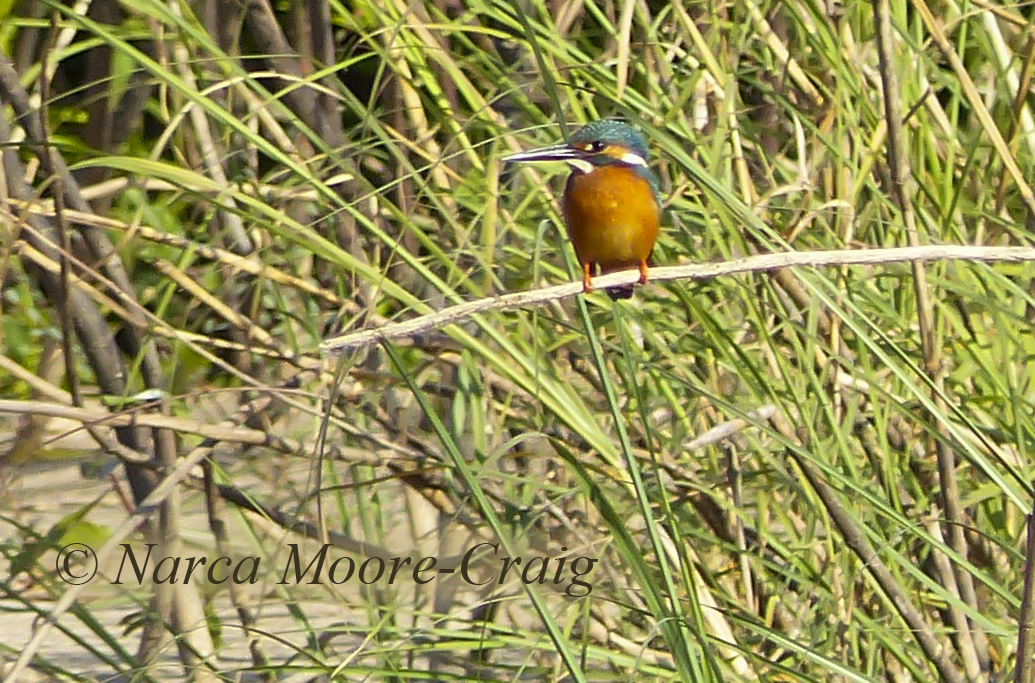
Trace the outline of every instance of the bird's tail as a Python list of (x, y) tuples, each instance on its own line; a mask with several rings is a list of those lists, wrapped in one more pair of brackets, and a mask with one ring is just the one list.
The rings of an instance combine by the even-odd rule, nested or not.
[(609, 297), (613, 300), (631, 299), (633, 297), (634, 287), (633, 283), (632, 284), (610, 287), (605, 290)]
[[(629, 299), (633, 297), (634, 289), (634, 284), (611, 287), (604, 289), (612, 300), (618, 300)], [(625, 264), (613, 264), (606, 266), (601, 266), (600, 271), (602, 275), (629, 269), (637, 266), (636, 262)]]

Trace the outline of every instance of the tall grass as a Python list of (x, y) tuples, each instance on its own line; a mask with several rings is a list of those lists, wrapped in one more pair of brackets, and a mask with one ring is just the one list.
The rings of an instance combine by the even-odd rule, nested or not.
[[(11, 105), (2, 109), (39, 202), (6, 201), (4, 356), (31, 370), (40, 362), (35, 340), (59, 327), (61, 306), (20, 281), (47, 264), (17, 240), (30, 214), (101, 228), (134, 284), (128, 299), (84, 265), (76, 281), (115, 327), (128, 320), (160, 350), (170, 422), (182, 457), (211, 457), (205, 485), (185, 486), (184, 538), (190, 548), (272, 558), (258, 590), (204, 589), (216, 658), (189, 663), (199, 675), (234, 678), (247, 670), (267, 679), (300, 670), (353, 679), (807, 681), (1032, 680), (1018, 652), (1032, 474), (1033, 400), (1030, 267), (963, 262), (789, 270), (638, 287), (631, 304), (592, 294), (522, 309), (492, 310), (411, 338), (320, 354), (324, 338), (422, 315), (462, 301), (564, 282), (576, 276), (557, 206), (564, 168), (503, 168), (506, 152), (555, 141), (585, 121), (618, 115), (646, 134), (665, 195), (665, 226), (654, 255), (656, 265), (725, 260), (753, 253), (947, 244), (1030, 246), (1032, 215), (1031, 19), (1027, 7), (891, 0), (883, 27), (869, 3), (401, 3), (277, 7), (278, 14), (138, 0), (101, 19), (53, 3), (34, 19), (22, 5), (6, 11), (0, 39), (27, 92), (46, 96), (49, 146), (21, 135)], [(509, 556), (594, 559), (590, 594), (570, 597), (567, 583), (509, 581), (477, 587), (440, 574), (431, 584), (295, 585), (272, 571), (304, 534), (331, 540), (350, 557), (430, 556), (452, 566), (478, 542), (481, 577)], [(53, 209), (51, 181), (32, 156), (50, 146), (69, 164), (93, 212)], [(67, 618), (104, 640), (103, 667), (144, 672), (147, 663), (127, 654), (136, 635), (102, 625), (84, 607)], [(124, 399), (151, 386), (126, 348), (130, 371)], [(31, 388), (14, 374), (0, 379), (4, 395), (29, 401)], [(49, 528), (9, 532), (9, 555)], [(89, 388), (92, 371), (81, 361), (70, 364)], [(23, 601), (18, 609), (49, 611), (43, 598)], [(212, 413), (214, 391), (235, 396)], [(210, 534), (205, 514), (228, 529)], [(3, 638), (12, 656), (24, 643)], [(188, 626), (165, 623), (178, 639)]]

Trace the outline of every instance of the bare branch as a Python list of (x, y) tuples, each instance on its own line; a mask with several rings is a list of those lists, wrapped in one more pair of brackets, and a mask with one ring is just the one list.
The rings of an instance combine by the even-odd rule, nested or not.
[[(994, 262), (1013, 261), (1035, 261), (1035, 248), (1021, 247), (990, 247), (959, 245), (928, 245), (924, 246), (882, 249), (785, 252), (752, 256), (721, 263), (693, 264), (650, 269), (650, 277), (653, 282), (676, 280), (701, 280), (747, 272), (761, 272), (790, 267), (808, 267), (879, 264), (947, 260)], [(485, 298), (467, 302), (409, 320), (387, 324), (379, 328), (354, 332), (326, 340), (320, 347), (322, 351), (331, 352), (367, 346), (385, 340), (411, 336), (466, 319), (480, 312), (530, 306), (575, 295), (583, 291), (580, 281), (567, 284)], [(603, 288), (637, 282), (639, 275), (635, 269), (602, 276), (593, 280), (594, 287)]]

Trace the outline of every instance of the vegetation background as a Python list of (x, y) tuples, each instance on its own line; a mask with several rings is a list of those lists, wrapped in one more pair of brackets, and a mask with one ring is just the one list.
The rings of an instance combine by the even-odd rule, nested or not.
[[(0, 406), (6, 415), (3, 605), (9, 616), (64, 613), (57, 622), (1, 638), (8, 680), (21, 680), (23, 663), (56, 678), (270, 680), (319, 673), (345, 680), (1031, 681), (1030, 608), (1024, 601), (1035, 444), (1031, 266), (958, 262), (788, 270), (641, 286), (630, 304), (596, 294), (483, 313), (408, 338), (321, 352), (324, 339), (426, 314), (469, 300), (574, 280), (556, 204), (563, 168), (501, 168), (503, 154), (558, 140), (580, 122), (618, 115), (645, 131), (666, 197), (665, 229), (654, 254), (658, 265), (726, 260), (755, 253), (949, 244), (1030, 246), (1035, 223), (1032, 5), (949, 0), (659, 2), (654, 0), (289, 2), (29, 1), (0, 3), (0, 267)], [(567, 582), (466, 584), (441, 577), (429, 584), (280, 584), (270, 562), (255, 585), (166, 584), (118, 587), (91, 601), (53, 575), (57, 549), (74, 540), (101, 548), (102, 575), (109, 577), (121, 543), (158, 542), (158, 555), (285, 558), (292, 542), (312, 553), (326, 539), (338, 558), (438, 557), (445, 567), (479, 542), (501, 543), (499, 556), (476, 558), (486, 576), (503, 556), (595, 558), (589, 596), (569, 597)], [(101, 471), (94, 496), (57, 515), (40, 513), (45, 501), (17, 495), (22, 468), (56, 457)], [(86, 660), (39, 654), (60, 630)], [(90, 440), (74, 449), (55, 439), (86, 430)], [(128, 618), (114, 624), (97, 616), (102, 606)]]

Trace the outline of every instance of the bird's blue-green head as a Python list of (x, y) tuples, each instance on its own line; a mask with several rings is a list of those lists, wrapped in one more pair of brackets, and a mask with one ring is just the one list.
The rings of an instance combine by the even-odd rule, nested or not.
[(615, 164), (646, 169), (648, 152), (645, 138), (637, 128), (622, 121), (608, 119), (588, 123), (574, 133), (566, 143), (559, 144), (513, 154), (503, 158), (505, 162), (565, 161), (577, 172), (588, 173), (599, 167)]

